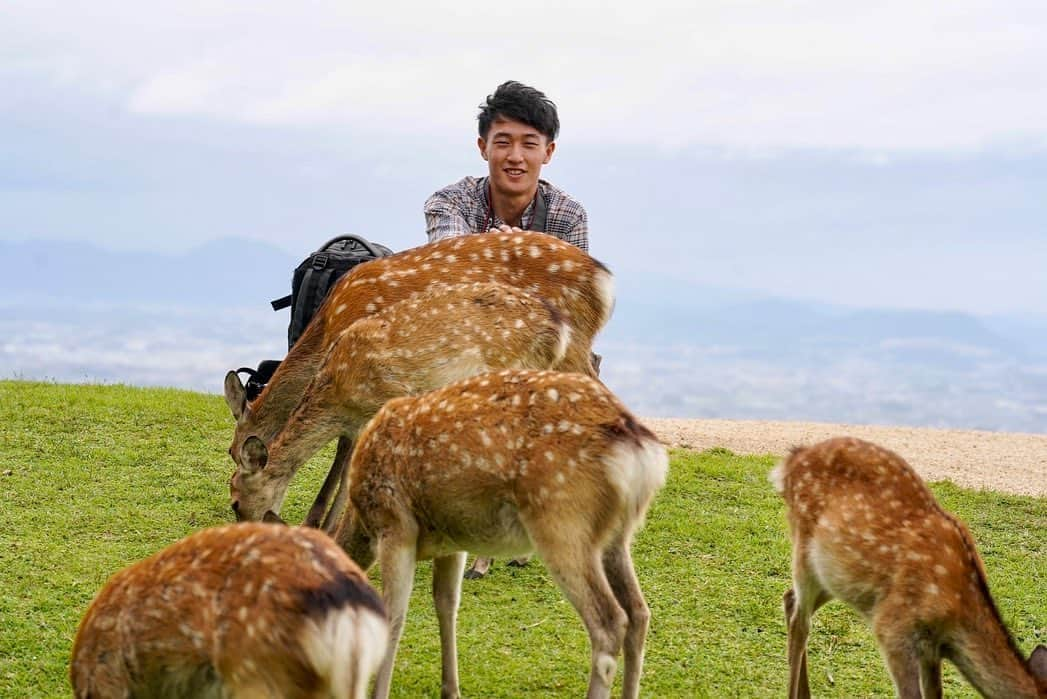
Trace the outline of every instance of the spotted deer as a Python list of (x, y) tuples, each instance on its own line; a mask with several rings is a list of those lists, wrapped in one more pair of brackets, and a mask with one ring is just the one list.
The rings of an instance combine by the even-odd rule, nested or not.
[[(225, 378), (225, 397), (237, 422), (230, 451), (235, 461), (246, 438), (255, 435), (267, 443), (281, 430), (317, 371), (333, 342), (354, 322), (438, 284), (476, 282), (500, 282), (543, 298), (561, 314), (572, 330), (566, 351), (553, 368), (596, 375), (590, 356), (594, 337), (610, 318), (614, 302), (613, 277), (607, 268), (583, 251), (552, 236), (533, 232), (517, 232), (509, 234), (486, 233), (445, 239), (359, 265), (339, 280), (304, 332), (277, 369), (261, 394), (249, 404), (239, 377), (232, 371)], [(341, 440), (328, 482), (336, 482), (352, 448), (346, 439)]]
[(93, 601), (80, 624), (72, 650), (70, 677), (76, 699), (111, 699), (131, 697), (228, 697), (234, 699), (363, 699), (369, 681), (384, 656), (389, 634), (383, 605), (364, 574), (329, 537), (314, 529), (255, 523), (217, 527), (198, 532), (113, 575)]
[[(463, 378), (501, 368), (541, 369), (556, 365), (565, 353), (572, 331), (555, 308), (530, 294), (501, 283), (479, 282), (431, 288), (358, 321), (346, 328), (332, 344), (284, 426), (269, 440), (264, 466), (255, 469), (245, 452), (256, 449), (261, 440), (245, 439), (236, 458), (239, 465), (231, 480), (231, 503), (238, 519), (259, 520), (279, 514), (289, 483), (301, 465), (336, 436), (351, 442), (367, 421), (391, 398), (425, 392)], [(336, 521), (347, 491), (343, 487), (329, 515), (329, 526)], [(317, 501), (326, 500), (326, 492)]]
[(984, 697), (1047, 698), (1047, 647), (1038, 646), (1027, 663), (1022, 656), (1001, 617), (990, 594), (985, 570), (970, 533), (962, 522), (942, 509), (921, 479), (901, 457), (873, 444), (852, 438), (838, 438), (796, 450), (770, 474), (772, 482), (786, 501), (793, 550), (793, 587), (783, 597), (787, 623), (790, 697), (810, 697), (805, 650), (811, 615), (826, 602), (836, 597), (858, 610), (869, 621), (900, 698), (941, 697), (941, 659), (949, 659)]
[(390, 644), (376, 680), (374, 696), (387, 697), (398, 643), (402, 632), (417, 560), (433, 559), (433, 595), (439, 623), (442, 654), (442, 697), (459, 697), (455, 628), (466, 550), (497, 556), (536, 551), (588, 630), (591, 644), (589, 698), (608, 697), (623, 645), (625, 661), (623, 697), (638, 697), (649, 613), (631, 561), (631, 541), (668, 472), (666, 449), (600, 382), (580, 374), (509, 370), (472, 377), (429, 393), (390, 400), (362, 431), (349, 468), (350, 501), (333, 536), (365, 570), (379, 558), (390, 624)]

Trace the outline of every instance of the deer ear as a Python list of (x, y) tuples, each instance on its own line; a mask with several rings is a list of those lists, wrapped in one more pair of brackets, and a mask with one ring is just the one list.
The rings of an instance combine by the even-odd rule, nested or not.
[(240, 464), (242, 472), (246, 474), (254, 473), (259, 471), (266, 466), (268, 459), (268, 452), (266, 447), (260, 438), (252, 435), (245, 440), (241, 446), (240, 451)]
[(1028, 665), (1032, 673), (1042, 681), (1047, 682), (1047, 646), (1042, 645), (1038, 645), (1031, 654)]
[(245, 389), (238, 375), (235, 371), (230, 371), (225, 375), (224, 386), (224, 390), (225, 398), (234, 418), (239, 421), (246, 409), (247, 398)]
[(263, 522), (268, 523), (272, 523), (287, 526), (285, 522), (276, 514), (271, 510), (267, 510), (263, 517)]

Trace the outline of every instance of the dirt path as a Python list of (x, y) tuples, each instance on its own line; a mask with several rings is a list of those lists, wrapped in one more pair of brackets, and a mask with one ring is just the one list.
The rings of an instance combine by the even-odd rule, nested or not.
[(792, 446), (812, 443), (834, 436), (852, 436), (875, 442), (900, 454), (928, 481), (948, 480), (965, 487), (1047, 497), (1047, 435), (898, 427), (866, 426), (821, 423), (668, 419), (651, 418), (643, 420), (666, 444), (700, 450), (723, 447), (740, 454), (767, 454), (784, 455)]

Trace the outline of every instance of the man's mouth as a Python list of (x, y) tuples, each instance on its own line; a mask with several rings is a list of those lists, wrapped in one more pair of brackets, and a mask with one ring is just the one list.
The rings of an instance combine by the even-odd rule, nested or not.
[(516, 177), (524, 175), (526, 171), (521, 169), (507, 168), (503, 171), (510, 176)]

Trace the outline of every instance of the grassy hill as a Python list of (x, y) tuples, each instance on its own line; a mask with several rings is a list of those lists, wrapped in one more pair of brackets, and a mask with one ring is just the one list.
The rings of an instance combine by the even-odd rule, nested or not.
[[(227, 485), (232, 464), (227, 454), (233, 423), (220, 397), (173, 390), (0, 381), (0, 697), (68, 697), (67, 663), (72, 638), (81, 615), (108, 575), (193, 531), (230, 520)], [(634, 548), (637, 571), (653, 612), (642, 694), (653, 697), (783, 696), (786, 686), (785, 631), (780, 609), (781, 594), (789, 586), (789, 552), (782, 504), (765, 479), (774, 459), (713, 450), (702, 454), (674, 451), (668, 485), (656, 501)], [(583, 694), (588, 672), (588, 645), (583, 626), (537, 560), (524, 570), (497, 565), (488, 579), (465, 582), (459, 626), (462, 684), (466, 696), (578, 696)], [(944, 505), (969, 523), (982, 551), (1000, 609), (1025, 652), (1047, 638), (1047, 500), (965, 491), (945, 483), (933, 486)], [(871, 637), (856, 613), (832, 603), (816, 614), (810, 647), (812, 688), (816, 696), (888, 696), (893, 691)], [(439, 643), (429, 590), (429, 565), (422, 563), (394, 679), (394, 697), (439, 696)], [(283, 513), (291, 521), (300, 521), (331, 457), (327, 450), (307, 466), (292, 485)], [(945, 692), (950, 696), (975, 696), (952, 669), (947, 667)]]

